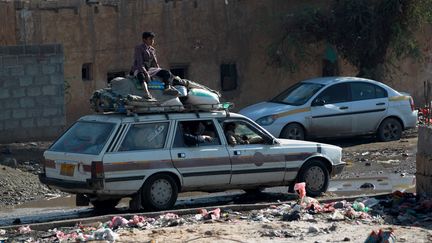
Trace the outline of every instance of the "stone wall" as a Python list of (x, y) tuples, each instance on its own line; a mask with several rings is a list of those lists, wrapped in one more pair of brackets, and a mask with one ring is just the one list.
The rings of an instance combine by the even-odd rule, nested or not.
[(418, 140), (416, 162), (416, 189), (418, 195), (432, 197), (432, 152), (431, 148), (432, 144), (432, 127), (424, 126), (420, 126), (418, 130)]
[(47, 140), (58, 136), (65, 126), (64, 80), (63, 61), (64, 63), (63, 47), (59, 44), (46, 44), (39, 45), (0, 46), (0, 143), (21, 141), (42, 140)]

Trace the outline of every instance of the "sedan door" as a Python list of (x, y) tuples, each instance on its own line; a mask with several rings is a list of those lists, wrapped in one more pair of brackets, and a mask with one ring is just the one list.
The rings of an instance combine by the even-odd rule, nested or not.
[(310, 128), (308, 132), (311, 137), (333, 137), (351, 134), (352, 130), (352, 124), (353, 124), (351, 112), (352, 108), (351, 103), (351, 92), (347, 83), (340, 83), (326, 88), (312, 101), (311, 108), (310, 117), (308, 117)]
[(354, 82), (350, 83), (352, 99), (351, 107), (351, 111), (353, 115), (353, 134), (363, 134), (368, 133), (375, 132), (379, 124), (386, 115), (387, 111), (388, 104), (387, 91), (383, 88), (371, 83), (365, 82)]
[[(273, 145), (271, 142), (273, 138), (265, 134), (258, 128), (247, 120), (224, 120), (221, 124), (225, 134), (225, 139), (232, 164), (232, 172), (231, 185), (251, 185), (255, 184), (259, 185), (272, 184), (281, 184), (284, 179), (286, 164), (284, 152), (278, 145)], [(234, 127), (232, 136), (236, 138), (226, 138), (229, 136), (227, 131), (230, 126)], [(232, 141), (231, 145), (228, 141)]]
[(226, 147), (222, 145), (214, 124), (213, 120), (210, 119), (206, 120), (186, 120), (177, 122), (175, 136), (171, 150), (171, 156), (174, 165), (181, 174), (183, 178), (183, 187), (189, 189), (207, 189), (218, 188), (229, 185), (231, 174), (231, 162)]

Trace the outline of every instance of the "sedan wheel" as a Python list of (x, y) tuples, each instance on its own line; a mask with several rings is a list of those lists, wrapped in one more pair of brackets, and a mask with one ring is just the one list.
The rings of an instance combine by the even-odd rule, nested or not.
[(284, 127), (284, 128), (282, 131), (280, 136), (281, 138), (299, 140), (304, 140), (305, 138), (305, 133), (303, 127), (300, 125), (295, 123), (291, 123)]
[(393, 118), (386, 118), (381, 124), (378, 130), (378, 136), (379, 140), (384, 142), (398, 140), (401, 138), (402, 130), (402, 126), (399, 121)]
[(143, 188), (143, 205), (145, 209), (156, 210), (166, 210), (171, 208), (175, 203), (177, 199), (178, 191), (177, 185), (172, 177), (168, 175), (164, 174), (160, 174), (152, 177), (148, 179)]
[(321, 161), (317, 160), (312, 160), (305, 165), (301, 170), (298, 179), (299, 182), (306, 182), (306, 194), (310, 196), (318, 196), (326, 191), (328, 187), (329, 181), (329, 173), (326, 167)]

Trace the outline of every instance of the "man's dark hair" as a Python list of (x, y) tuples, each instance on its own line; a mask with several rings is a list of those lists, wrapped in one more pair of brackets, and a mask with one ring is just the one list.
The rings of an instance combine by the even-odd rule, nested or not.
[(151, 38), (149, 37), (154, 38), (155, 37), (155, 33), (153, 32), (143, 32), (142, 37), (144, 39)]

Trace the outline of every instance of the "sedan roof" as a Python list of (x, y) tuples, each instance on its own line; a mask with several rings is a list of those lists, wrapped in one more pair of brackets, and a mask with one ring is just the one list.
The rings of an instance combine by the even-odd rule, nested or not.
[(310, 79), (308, 79), (301, 82), (309, 83), (313, 83), (326, 85), (334, 83), (349, 81), (361, 81), (376, 82), (376, 81), (368, 79), (356, 77), (340, 77), (337, 76), (333, 77), (322, 77)]

